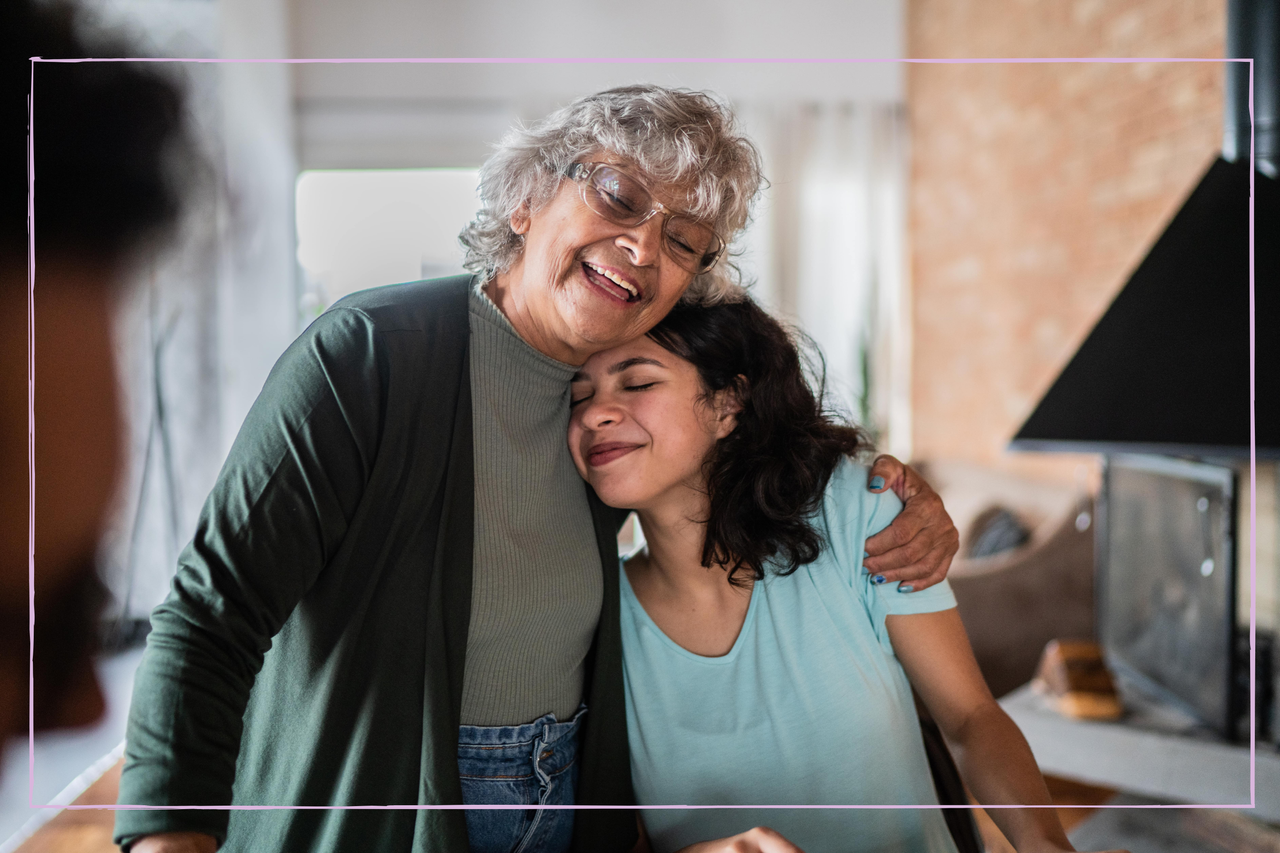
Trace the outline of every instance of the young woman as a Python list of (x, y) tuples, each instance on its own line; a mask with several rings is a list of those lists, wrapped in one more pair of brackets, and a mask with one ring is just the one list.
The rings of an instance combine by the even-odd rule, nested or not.
[[(862, 433), (827, 416), (808, 385), (796, 347), (781, 326), (742, 294), (711, 306), (679, 305), (649, 335), (592, 356), (573, 380), (569, 445), (578, 470), (607, 504), (637, 510), (648, 546), (623, 567), (622, 623), (628, 730), (634, 788), (640, 804), (937, 804), (910, 693), (914, 686), (951, 742), (965, 781), (983, 804), (1048, 805), (1050, 798), (1024, 738), (984, 686), (946, 583), (909, 595), (859, 569), (865, 539), (890, 523), (901, 505), (891, 492), (868, 493), (865, 472), (853, 459), (867, 447)], [(818, 853), (825, 850), (954, 851), (953, 843), (938, 809), (671, 810), (643, 810), (642, 822), (653, 849), (796, 850)], [(1019, 851), (1072, 851), (1053, 809), (992, 809), (992, 817)]]

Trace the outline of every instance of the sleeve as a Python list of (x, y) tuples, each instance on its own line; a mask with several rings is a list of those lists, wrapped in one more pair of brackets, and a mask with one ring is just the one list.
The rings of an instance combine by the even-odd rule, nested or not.
[[(135, 681), (126, 734), (127, 744), (119, 797), (120, 805), (229, 805), (248, 696), (272, 640), (340, 544), (363, 493), (377, 450), (384, 407), (385, 367), (377, 351), (374, 324), (361, 310), (336, 308), (321, 316), (293, 343), (275, 365), (238, 434), (199, 519), (193, 541), (183, 550), (169, 596), (152, 614), (152, 628)], [(117, 811), (115, 841), (126, 844), (147, 833), (197, 830), (224, 840), (229, 814), (224, 810), (122, 810)]]
[(889, 614), (902, 615), (943, 611), (957, 606), (955, 599), (947, 580), (919, 592), (899, 592), (897, 583), (874, 584), (870, 573), (863, 569), (861, 560), (867, 539), (889, 526), (901, 511), (903, 503), (891, 490), (876, 495), (867, 488), (868, 470), (863, 466), (845, 459), (833, 475), (827, 498), (828, 516), (838, 519), (839, 544), (833, 543), (833, 550), (838, 555), (845, 554), (841, 563), (850, 563), (852, 570), (850, 579), (868, 612), (878, 641), (886, 652), (893, 653), (884, 621)]

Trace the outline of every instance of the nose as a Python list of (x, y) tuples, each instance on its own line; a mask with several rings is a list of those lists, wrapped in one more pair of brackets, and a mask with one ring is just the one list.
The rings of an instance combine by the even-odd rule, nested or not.
[(583, 404), (579, 414), (583, 428), (596, 431), (606, 427), (620, 423), (624, 417), (622, 409), (610, 396), (598, 392)]
[(656, 263), (661, 252), (665, 214), (657, 213), (643, 222), (624, 231), (616, 240), (616, 244), (630, 255), (631, 263), (636, 266), (647, 266)]

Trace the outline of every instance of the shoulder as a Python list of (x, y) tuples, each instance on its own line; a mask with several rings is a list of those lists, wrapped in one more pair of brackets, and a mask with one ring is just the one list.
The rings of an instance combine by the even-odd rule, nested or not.
[(869, 573), (861, 568), (866, 540), (889, 525), (902, 509), (903, 503), (891, 490), (876, 494), (868, 489), (869, 468), (845, 457), (833, 473), (824, 498), (824, 513), (828, 526), (828, 552), (842, 570), (830, 574), (842, 579), (863, 601), (876, 634), (886, 651), (891, 651), (884, 620), (887, 615), (904, 615), (944, 610), (955, 606), (955, 600), (946, 581), (924, 590), (906, 595), (898, 593), (898, 583), (875, 584)]
[(309, 407), (315, 399), (327, 397), (376, 400), (387, 394), (411, 398), (453, 387), (465, 372), (469, 325), (467, 319), (467, 296), (473, 277), (457, 277), (386, 286), (353, 293), (332, 305), (299, 335), (273, 367), (264, 395), (279, 402), (292, 401)]
[(808, 569), (820, 575), (827, 572), (826, 567), (833, 564), (840, 568), (834, 574), (852, 585), (858, 576), (866, 575), (861, 569), (865, 540), (891, 523), (901, 509), (901, 503), (892, 492), (877, 494), (868, 490), (868, 467), (846, 457), (841, 457), (829, 479), (818, 516), (813, 520), (824, 539), (823, 553)]
[(868, 487), (869, 473), (868, 467), (844, 455), (837, 464), (831, 476), (824, 496), (823, 511), (830, 525), (838, 525), (840, 529), (852, 532), (856, 531), (864, 537), (868, 537), (887, 527), (902, 509), (902, 501), (890, 490), (879, 494), (871, 492)]
[(296, 343), (315, 359), (334, 365), (335, 369), (359, 364), (367, 360), (412, 363), (416, 370), (424, 363), (438, 364), (442, 356), (454, 362), (465, 352), (469, 335), (467, 298), (474, 277), (469, 275), (383, 286), (353, 293), (336, 302), (310, 324)]
[(378, 331), (460, 331), (465, 335), (467, 328), (468, 295), (474, 283), (474, 276), (468, 274), (457, 276), (389, 285), (356, 292), (339, 300), (321, 316), (358, 315)]

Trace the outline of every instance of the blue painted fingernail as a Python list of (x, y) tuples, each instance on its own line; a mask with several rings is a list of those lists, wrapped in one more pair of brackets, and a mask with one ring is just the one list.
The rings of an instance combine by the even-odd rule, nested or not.
[(873, 583), (878, 584), (882, 584), (886, 582), (886, 578), (882, 575), (877, 574), (872, 579)]
[(873, 490), (882, 489), (885, 485), (885, 481), (883, 477), (877, 476), (870, 481), (870, 488)]
[(901, 585), (897, 588), (897, 592), (902, 593), (909, 593), (914, 591), (914, 587), (909, 585)]

